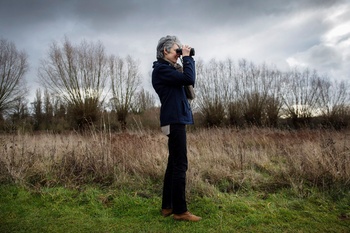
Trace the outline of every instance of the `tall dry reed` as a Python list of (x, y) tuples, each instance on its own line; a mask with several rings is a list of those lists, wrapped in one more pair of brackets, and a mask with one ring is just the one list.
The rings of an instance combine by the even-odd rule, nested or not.
[[(344, 132), (313, 130), (287, 131), (251, 128), (243, 130), (229, 129), (210, 129), (190, 130), (188, 134), (188, 155), (189, 159), (188, 182), (189, 192), (194, 192), (212, 196), (217, 190), (224, 192), (233, 192), (252, 189), (272, 191), (284, 187), (290, 187), (299, 191), (306, 187), (315, 186), (323, 188), (336, 187), (349, 188), (350, 184), (350, 132)], [(114, 134), (106, 132), (92, 132), (83, 135), (75, 133), (65, 134), (44, 134), (30, 135), (24, 134), (0, 136), (1, 149), (0, 153), (0, 182), (13, 182), (35, 186), (49, 186), (60, 185), (76, 187), (83, 184), (113, 185), (141, 190), (148, 184), (147, 190), (160, 190), (167, 159), (167, 137), (158, 132), (150, 131), (142, 131)]]

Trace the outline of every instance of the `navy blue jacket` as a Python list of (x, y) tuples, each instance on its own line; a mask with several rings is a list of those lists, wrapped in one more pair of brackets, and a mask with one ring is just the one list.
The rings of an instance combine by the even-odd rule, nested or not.
[(193, 117), (191, 108), (186, 96), (184, 89), (185, 85), (195, 85), (195, 63), (193, 58), (189, 56), (185, 56), (183, 59), (183, 73), (178, 71), (168, 62), (162, 59), (159, 59), (153, 63), (152, 82), (153, 87), (158, 95), (161, 103), (160, 120), (161, 127), (162, 126), (173, 124), (193, 124)]

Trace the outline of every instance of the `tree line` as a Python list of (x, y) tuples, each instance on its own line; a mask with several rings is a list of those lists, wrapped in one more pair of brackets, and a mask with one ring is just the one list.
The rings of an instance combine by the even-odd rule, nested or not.
[[(102, 43), (82, 41), (78, 44), (74, 44), (66, 37), (62, 43), (52, 42), (45, 57), (41, 61), (37, 74), (42, 88), (37, 90), (34, 101), (28, 102), (25, 75), (28, 70), (28, 57), (25, 51), (19, 51), (14, 43), (4, 39), (0, 39), (0, 71), (1, 75), (0, 94), (0, 130), (5, 131), (35, 131), (48, 130), (58, 132), (69, 130), (103, 129), (107, 127), (111, 130), (125, 130), (131, 115), (140, 127), (159, 127), (159, 108), (156, 103), (154, 93), (144, 90), (141, 83), (142, 78), (139, 69), (140, 62), (129, 56), (122, 58), (115, 55), (108, 55)], [(284, 73), (275, 67), (264, 64), (258, 65), (243, 59), (236, 62), (230, 59), (222, 61), (212, 60), (208, 62), (198, 59), (196, 63), (197, 75), (196, 90), (196, 99), (191, 103), (198, 125), (209, 127), (216, 126), (245, 126), (274, 127), (285, 126), (294, 128), (315, 126), (342, 128), (347, 127), (350, 118), (349, 99), (349, 85), (344, 81), (338, 82), (308, 69), (295, 68)]]
[(257, 65), (244, 59), (239, 60), (235, 63), (230, 59), (223, 61), (217, 61), (213, 59), (207, 64), (201, 61), (197, 62), (197, 72), (198, 108), (204, 117), (205, 124), (209, 126), (223, 125), (277, 127), (281, 126), (294, 128), (307, 127), (319, 127), (344, 128), (349, 124), (350, 116), (350, 101), (349, 84), (345, 81), (332, 80), (327, 76), (320, 76), (316, 70), (295, 67), (289, 71), (283, 72), (274, 67), (265, 64)]

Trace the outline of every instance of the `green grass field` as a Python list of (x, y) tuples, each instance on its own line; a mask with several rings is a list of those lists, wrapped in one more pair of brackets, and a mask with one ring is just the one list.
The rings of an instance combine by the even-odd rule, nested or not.
[(160, 215), (160, 198), (158, 194), (150, 195), (145, 195), (141, 193), (101, 188), (89, 186), (77, 189), (70, 189), (61, 187), (51, 188), (27, 189), (19, 186), (2, 184), (0, 188), (0, 232), (85, 232), (350, 232), (350, 193), (339, 193), (335, 195), (327, 195), (323, 192), (313, 191), (306, 197), (299, 197), (288, 190), (282, 190), (274, 194), (270, 193), (253, 192), (237, 194), (229, 194), (219, 193), (214, 197), (192, 197), (189, 201), (189, 207), (192, 212), (203, 217), (202, 221), (195, 223), (174, 221), (171, 217), (165, 218)]
[(146, 131), (109, 134), (105, 132), (91, 132), (91, 134), (56, 134), (44, 133), (36, 135), (23, 134), (13, 135), (0, 135), (0, 233), (27, 232), (62, 232), (66, 233), (89, 232), (221, 232), (343, 232), (350, 232), (350, 158), (349, 131), (304, 130), (294, 131), (250, 128), (241, 130), (229, 129), (209, 129), (195, 130), (188, 133), (188, 148), (189, 168), (187, 174), (188, 210), (204, 218), (198, 223), (178, 222), (169, 217), (164, 219), (160, 214), (162, 184), (167, 158), (167, 139), (160, 132)]

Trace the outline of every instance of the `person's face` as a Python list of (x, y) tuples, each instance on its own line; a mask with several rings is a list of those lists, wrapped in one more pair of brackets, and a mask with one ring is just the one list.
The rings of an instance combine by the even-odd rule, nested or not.
[(170, 50), (170, 52), (169, 52), (164, 49), (164, 55), (166, 59), (174, 63), (176, 63), (178, 59), (180, 56), (180, 55), (176, 53), (176, 49), (181, 48), (176, 44), (174, 44)]

